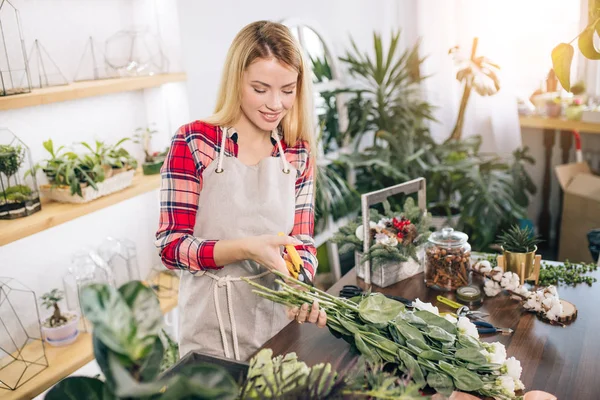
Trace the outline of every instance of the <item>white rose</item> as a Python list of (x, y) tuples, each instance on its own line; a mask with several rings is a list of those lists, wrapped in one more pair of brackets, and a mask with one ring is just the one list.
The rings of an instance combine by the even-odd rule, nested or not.
[(391, 219), (389, 218), (382, 218), (376, 225), (379, 230), (385, 229), (387, 226), (385, 225), (391, 221)]
[(517, 379), (513, 382), (515, 382), (515, 390), (523, 390), (526, 388), (520, 379)]
[(359, 225), (356, 230), (355, 233), (355, 235), (359, 240), (364, 241), (364, 232), (363, 225)]
[(388, 246), (396, 246), (398, 243), (397, 239), (390, 236), (384, 233), (377, 233), (375, 236), (375, 240), (377, 244), (382, 244)]
[(511, 377), (516, 381), (520, 380), (522, 372), (522, 368), (519, 360), (514, 357), (509, 357), (504, 363), (502, 370), (502, 372)]
[(498, 364), (502, 364), (505, 362), (506, 358), (506, 351), (505, 347), (502, 343), (498, 342), (495, 342), (490, 344), (490, 358), (487, 360), (491, 363)]
[(499, 389), (505, 394), (509, 396), (514, 396), (515, 388), (515, 383), (513, 378), (509, 376), (501, 376), (496, 379), (496, 384)]
[(434, 314), (439, 316), (439, 311), (438, 307), (434, 306), (430, 303), (427, 303), (423, 302), (418, 298), (414, 300), (412, 304), (414, 308), (421, 310), (427, 311)]
[(479, 334), (478, 333), (477, 328), (467, 317), (463, 317), (461, 316), (458, 320), (457, 326), (458, 330), (461, 334), (463, 334), (471, 336), (475, 338), (479, 338)]

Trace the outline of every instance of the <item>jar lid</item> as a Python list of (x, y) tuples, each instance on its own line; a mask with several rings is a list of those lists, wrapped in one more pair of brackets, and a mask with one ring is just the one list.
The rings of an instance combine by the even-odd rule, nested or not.
[(455, 247), (464, 244), (468, 239), (468, 235), (462, 232), (458, 231), (454, 231), (454, 229), (449, 227), (445, 227), (440, 231), (435, 232), (431, 234), (428, 240), (435, 244), (451, 247)]

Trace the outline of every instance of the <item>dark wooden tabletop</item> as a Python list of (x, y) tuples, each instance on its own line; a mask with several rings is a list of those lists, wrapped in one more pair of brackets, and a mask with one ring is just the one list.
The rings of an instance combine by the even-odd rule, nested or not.
[[(591, 400), (600, 399), (600, 281), (591, 287), (581, 283), (575, 287), (558, 286), (560, 297), (576, 305), (578, 312), (577, 318), (570, 324), (562, 327), (543, 322), (534, 315), (523, 310), (517, 301), (502, 293), (493, 298), (486, 298), (480, 309), (490, 314), (487, 320), (496, 326), (513, 328), (514, 332), (511, 336), (495, 335), (481, 335), (482, 340), (490, 342), (499, 341), (506, 346), (508, 357), (514, 356), (520, 361), (523, 368), (522, 379), (527, 391), (541, 390), (554, 394), (560, 400)], [(348, 343), (333, 336), (327, 328), (320, 329), (311, 324), (300, 324), (292, 322), (265, 344), (264, 348), (272, 348), (275, 355), (296, 352), (300, 360), (312, 365), (323, 362), (330, 362), (335, 369), (340, 370), (352, 363), (356, 357), (351, 351)], [(419, 298), (438, 306), (441, 312), (453, 310), (435, 300), (437, 294), (451, 295), (429, 289), (424, 285), (422, 273), (387, 288), (374, 290), (411, 299)], [(364, 282), (357, 282), (355, 270), (351, 270), (328, 291), (337, 295), (344, 284), (357, 284), (364, 287)], [(593, 275), (600, 280), (600, 270)]]

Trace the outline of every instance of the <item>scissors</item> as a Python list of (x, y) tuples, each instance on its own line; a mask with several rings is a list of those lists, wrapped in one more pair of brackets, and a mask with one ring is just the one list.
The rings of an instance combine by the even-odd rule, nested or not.
[(477, 326), (478, 333), (483, 334), (496, 333), (500, 332), (503, 335), (509, 335), (513, 333), (513, 329), (509, 328), (502, 328), (493, 326), (491, 323), (485, 321), (479, 320), (475, 321), (473, 321), (473, 324)]
[[(289, 257), (290, 257), (291, 261), (285, 260), (288, 271), (293, 278), (301, 281), (312, 286), (313, 284), (309, 277), (304, 268), (304, 263), (296, 249), (293, 245), (285, 245), (285, 248)], [(281, 236), (285, 236), (283, 232), (279, 232), (278, 235)]]
[[(363, 293), (363, 289), (355, 285), (345, 285), (340, 291), (339, 297), (350, 298), (361, 295)], [(403, 297), (399, 296), (384, 294), (388, 298), (398, 301), (402, 303), (408, 307), (412, 307), (412, 300), (407, 299)]]
[(472, 311), (466, 306), (451, 300), (443, 296), (439, 295), (436, 297), (437, 301), (438, 301), (453, 308), (457, 310), (455, 314), (449, 313), (455, 317), (464, 316), (470, 319), (475, 320), (481, 320), (490, 314), (479, 311)]

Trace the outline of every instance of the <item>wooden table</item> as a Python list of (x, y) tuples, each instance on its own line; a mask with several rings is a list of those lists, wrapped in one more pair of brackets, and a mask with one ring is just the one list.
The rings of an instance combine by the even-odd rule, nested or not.
[[(591, 287), (579, 284), (576, 288), (559, 286), (559, 295), (577, 306), (579, 312), (576, 320), (564, 328), (543, 322), (534, 315), (523, 311), (518, 302), (503, 294), (487, 299), (480, 309), (490, 313), (489, 321), (500, 327), (510, 327), (516, 331), (511, 336), (485, 335), (481, 338), (487, 342), (499, 341), (506, 346), (508, 357), (514, 356), (520, 361), (523, 368), (522, 380), (527, 390), (543, 390), (554, 394), (561, 400), (588, 400), (600, 398), (600, 282)], [(337, 339), (326, 329), (320, 329), (311, 324), (299, 324), (292, 322), (263, 346), (273, 349), (275, 355), (296, 352), (300, 360), (312, 365), (322, 362), (329, 362), (338, 371), (356, 359), (356, 355), (351, 352), (349, 344), (341, 339)], [(452, 311), (442, 304), (437, 304), (435, 297), (442, 292), (430, 290), (423, 284), (423, 273), (383, 289), (373, 289), (389, 294), (399, 295), (411, 299), (418, 298), (438, 306), (441, 311)], [(358, 284), (354, 268), (328, 291), (337, 295), (344, 284)], [(600, 271), (596, 271), (594, 276), (600, 279)], [(359, 281), (359, 286), (365, 285)]]

